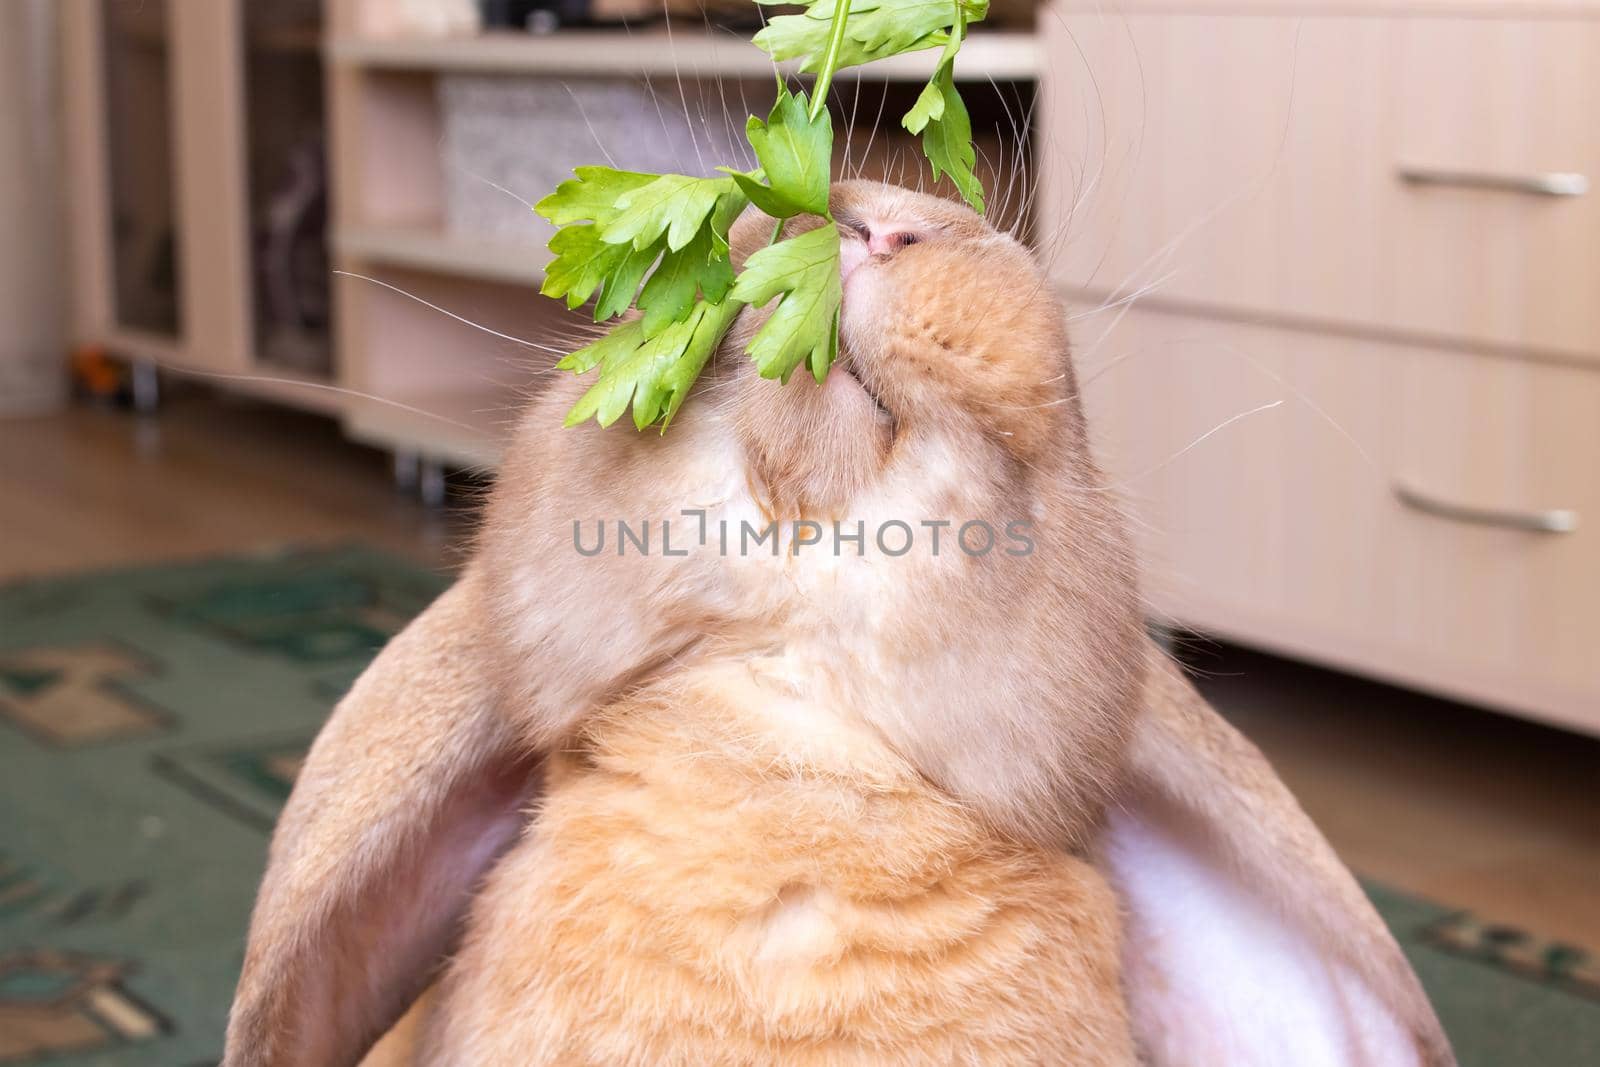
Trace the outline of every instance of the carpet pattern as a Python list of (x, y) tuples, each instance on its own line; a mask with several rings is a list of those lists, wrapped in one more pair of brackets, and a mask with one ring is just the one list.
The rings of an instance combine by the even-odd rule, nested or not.
[[(0, 586), (0, 970), (0, 1065), (199, 1067), (216, 1063), (268, 833), (322, 718), (386, 639), (445, 587), (447, 579), (360, 547), (99, 573)], [(1575, 947), (1555, 944), (1377, 886), (1370, 893), (1414, 962), (1467, 1066), (1600, 1063), (1600, 961)]]

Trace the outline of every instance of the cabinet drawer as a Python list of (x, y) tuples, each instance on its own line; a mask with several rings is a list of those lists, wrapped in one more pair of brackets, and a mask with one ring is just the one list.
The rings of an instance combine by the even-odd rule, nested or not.
[(1048, 57), (1040, 233), (1057, 235), (1057, 279), (1102, 297), (1149, 290), (1155, 298), (1293, 319), (1395, 331), (1414, 336), (1600, 357), (1600, 129), (1592, 122), (1600, 97), (1600, 20), (1563, 19), (1206, 15), (1077, 16), (1064, 9), (1063, 17), (1041, 19)]
[(1083, 338), (1084, 393), (1107, 466), (1139, 519), (1150, 597), (1157, 610), (1202, 628), (1600, 733), (1600, 672), (1593, 641), (1600, 628), (1600, 371), (1219, 322), (1136, 309), (1105, 339)]

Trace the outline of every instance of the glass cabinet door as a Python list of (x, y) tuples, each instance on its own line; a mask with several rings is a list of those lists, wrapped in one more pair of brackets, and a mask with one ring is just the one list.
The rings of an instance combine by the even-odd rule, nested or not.
[(182, 320), (178, 228), (180, 224), (175, 197), (171, 35), (167, 0), (104, 0), (100, 3), (104, 73), (108, 196), (110, 201), (110, 258), (114, 317), (119, 326), (177, 338)]
[(242, 3), (244, 110), (242, 120), (248, 160), (248, 199), (255, 352), (258, 361), (315, 375), (326, 375), (330, 369), (330, 265), (326, 239), (328, 192), (323, 72), (320, 48), (323, 20), (322, 0), (275, 0), (271, 3)]

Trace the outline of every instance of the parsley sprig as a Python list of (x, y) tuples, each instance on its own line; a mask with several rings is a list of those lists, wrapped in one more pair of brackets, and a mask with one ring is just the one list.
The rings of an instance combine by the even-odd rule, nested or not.
[[(803, 363), (820, 384), (838, 352), (840, 238), (828, 208), (833, 136), (826, 100), (836, 71), (905, 53), (942, 48), (935, 71), (901, 124), (918, 135), (936, 178), (945, 174), (975, 210), (984, 211), (983, 188), (975, 173), (970, 118), (954, 83), (953, 65), (968, 26), (985, 18), (988, 0), (812, 0), (802, 13), (775, 16), (753, 40), (776, 61), (798, 60), (798, 71), (817, 75), (812, 94), (790, 92), (780, 81), (776, 103), (765, 120), (751, 116), (745, 132), (759, 166), (748, 172), (721, 167), (722, 177), (651, 174), (584, 165), (534, 208), (557, 227), (541, 293), (565, 300), (570, 309), (590, 303), (597, 324), (639, 311), (557, 365), (578, 374), (598, 369), (597, 380), (567, 415), (567, 426), (594, 419), (606, 427), (631, 407), (634, 426), (668, 425), (742, 307), (778, 303), (746, 349), (763, 377), (785, 381)], [(768, 245), (751, 255), (736, 278), (729, 255), (728, 228), (750, 203), (779, 222)], [(819, 216), (824, 224), (779, 240), (783, 220), (803, 215)]]

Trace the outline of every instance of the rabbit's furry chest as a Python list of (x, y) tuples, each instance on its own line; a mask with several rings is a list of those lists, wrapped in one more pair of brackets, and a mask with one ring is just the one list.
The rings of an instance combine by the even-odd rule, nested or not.
[(543, 803), (529, 831), (492, 873), (470, 916), (465, 945), (447, 974), (422, 1061), (432, 1064), (1126, 1064), (1133, 1059), (1119, 982), (1117, 903), (1098, 871), (1084, 859), (1001, 841), (889, 749), (870, 729), (791, 694), (757, 667), (739, 662), (639, 696), (596, 717), (575, 747), (553, 758)]

